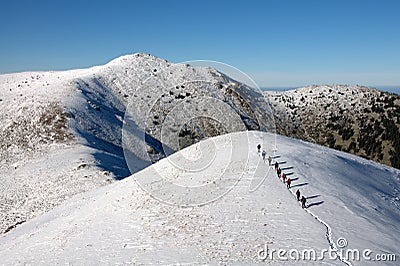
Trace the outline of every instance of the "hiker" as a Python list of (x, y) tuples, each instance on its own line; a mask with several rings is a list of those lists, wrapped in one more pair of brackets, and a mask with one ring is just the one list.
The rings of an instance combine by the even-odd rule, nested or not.
[(301, 194), (298, 188), (296, 192), (297, 201), (300, 201), (300, 194)]
[(277, 170), (279, 165), (278, 162), (275, 162), (275, 170)]
[(262, 152), (262, 157), (264, 162), (265, 162), (266, 152), (264, 149)]
[(287, 188), (290, 189), (291, 183), (291, 181), (290, 176), (287, 180)]
[(282, 177), (283, 183), (286, 183), (286, 177), (285, 173), (282, 173)]
[(306, 208), (306, 199), (303, 195), (301, 198), (302, 208)]
[(260, 153), (261, 147), (261, 145), (259, 144), (257, 145), (258, 153)]
[(282, 177), (281, 176), (281, 170), (279, 167), (277, 171), (278, 178)]
[(272, 159), (270, 155), (268, 158), (269, 165), (268, 163), (269, 167), (270, 166), (272, 161)]

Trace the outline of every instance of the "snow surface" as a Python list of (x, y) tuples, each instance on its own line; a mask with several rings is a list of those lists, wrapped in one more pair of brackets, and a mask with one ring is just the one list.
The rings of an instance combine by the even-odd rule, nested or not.
[(112, 181), (113, 177), (110, 173), (98, 167), (98, 160), (93, 156), (98, 151), (71, 137), (68, 127), (68, 122), (59, 116), (64, 114), (62, 110), (76, 97), (76, 90), (69, 82), (77, 77), (92, 73), (96, 68), (85, 70), (77, 70), (58, 72), (29, 72), (13, 74), (0, 75), (0, 140), (0, 170), (0, 232), (2, 233), (13, 228), (15, 224), (22, 223), (29, 219), (45, 212), (60, 204), (73, 195), (107, 184)]
[[(399, 253), (399, 170), (319, 146), (275, 135), (257, 132), (234, 133), (201, 141), (150, 166), (151, 162), (134, 156), (132, 168), (126, 164), (122, 144), (122, 127), (125, 113), (130, 103), (139, 103), (135, 116), (142, 119), (169, 112), (167, 103), (176, 97), (188, 102), (209, 92), (220, 102), (232, 102), (232, 107), (243, 117), (248, 117), (249, 113), (244, 102), (262, 106), (260, 95), (249, 90), (245, 98), (237, 98), (235, 89), (247, 89), (220, 73), (208, 68), (194, 68), (186, 65), (170, 63), (149, 55), (137, 54), (120, 57), (106, 65), (87, 69), (55, 72), (30, 72), (0, 75), (0, 233), (8, 232), (0, 237), (0, 264), (75, 264), (79, 265), (138, 264), (238, 264), (271, 263), (259, 260), (256, 253), (267, 244), (270, 249), (338, 249), (337, 241), (342, 237), (346, 238), (349, 248), (370, 249), (375, 253)], [(291, 192), (278, 179), (273, 169), (264, 164), (255, 150), (258, 142), (279, 162), (283, 170), (293, 180)], [(299, 261), (305, 265), (344, 264), (365, 265), (365, 261), (348, 261), (341, 259), (314, 262)], [(308, 198), (309, 209), (303, 210), (292, 194), (299, 188)], [(155, 136), (160, 133), (154, 123), (147, 129)], [(207, 106), (210, 117), (221, 111)], [(177, 113), (175, 129), (179, 127), (182, 113)], [(294, 264), (274, 259), (273, 264)], [(202, 81), (199, 87), (185, 81)], [(175, 84), (187, 84), (185, 90)], [(241, 124), (231, 130), (244, 129)]]
[[(72, 196), (126, 177), (144, 168), (164, 156), (162, 153), (154, 154), (152, 160), (135, 158), (135, 164), (127, 166), (125, 159), (122, 140), (122, 130), (126, 111), (131, 106), (138, 106), (134, 123), (140, 119), (144, 119), (148, 133), (153, 139), (153, 146), (160, 145), (161, 124), (157, 126), (152, 119), (156, 115), (161, 119), (181, 102), (194, 104), (195, 100), (208, 95), (221, 103), (230, 102), (237, 114), (247, 119), (247, 123), (254, 126), (255, 122), (234, 90), (251, 90), (211, 68), (194, 67), (184, 64), (174, 64), (147, 54), (134, 54), (120, 57), (103, 66), (98, 66), (86, 69), (52, 72), (30, 72), (0, 75), (0, 234), (12, 230), (15, 226), (50, 210)], [(263, 96), (248, 93), (245, 101), (257, 103), (257, 98)], [(207, 112), (209, 116), (222, 110), (209, 104)], [(177, 132), (182, 125), (174, 122), (168, 128)], [(231, 131), (244, 130), (243, 123), (235, 127), (231, 127)], [(180, 149), (175, 145), (170, 153)], [(229, 124), (229, 118), (223, 120)]]
[[(141, 264), (237, 264), (272, 263), (259, 260), (257, 253), (266, 243), (270, 249), (300, 249), (313, 248), (317, 250), (327, 249), (333, 245), (336, 249), (338, 239), (344, 237), (348, 243), (348, 248), (369, 249), (375, 253), (393, 253), (399, 255), (400, 209), (400, 171), (351, 155), (316, 145), (272, 134), (249, 131), (224, 135), (202, 141), (170, 156), (121, 181), (73, 197), (65, 204), (41, 216), (24, 223), (0, 239), (0, 256), (2, 264), (71, 264), (78, 265)], [(273, 168), (266, 165), (256, 151), (257, 143), (262, 143), (268, 154), (274, 156), (282, 169), (292, 180), (292, 189), (288, 190), (276, 174)], [(188, 168), (176, 168), (182, 157), (194, 164), (213, 158), (205, 169), (195, 172)], [(336, 265), (343, 264), (364, 265), (369, 262), (330, 260), (320, 261), (297, 261), (305, 265)], [(308, 199), (308, 210), (303, 210), (293, 195), (298, 187)], [(165, 180), (173, 181), (194, 194), (177, 193), (176, 186), (169, 186)], [(295, 264), (293, 261), (282, 261), (275, 258), (273, 265)], [(190, 206), (190, 202), (204, 202), (209, 199), (209, 203)], [(209, 153), (216, 156), (201, 156)], [(396, 262), (385, 262), (395, 266)], [(229, 192), (220, 197), (225, 190)], [(197, 190), (200, 185), (202, 193)]]

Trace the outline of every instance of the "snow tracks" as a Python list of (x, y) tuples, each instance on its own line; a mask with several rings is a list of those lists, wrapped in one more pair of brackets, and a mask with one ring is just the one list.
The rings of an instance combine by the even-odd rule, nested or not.
[[(326, 238), (329, 244), (331, 250), (336, 253), (338, 259), (347, 265), (352, 265), (351, 263), (342, 256), (344, 255), (340, 253), (335, 242), (332, 237), (332, 229), (330, 225), (325, 221), (317, 215), (310, 211), (309, 207), (322, 204), (324, 202), (322, 201), (316, 203), (312, 203), (307, 206), (303, 210), (313, 217), (326, 228)], [(297, 201), (296, 188), (307, 185), (309, 183), (305, 182), (299, 183), (300, 177), (292, 178), (290, 176), (294, 174), (293, 167), (284, 167), (281, 169), (281, 173), (278, 177), (278, 181), (282, 181), (281, 176), (283, 173), (291, 178), (291, 179), (293, 186), (288, 189)], [(277, 165), (283, 164), (287, 164), (287, 161), (278, 160), (281, 158), (279, 154), (278, 156), (275, 149), (274, 153), (273, 160), (279, 164)], [(271, 165), (268, 167), (271, 168), (275, 166)], [(289, 174), (288, 170), (291, 170)], [(286, 183), (283, 184), (286, 186)]]

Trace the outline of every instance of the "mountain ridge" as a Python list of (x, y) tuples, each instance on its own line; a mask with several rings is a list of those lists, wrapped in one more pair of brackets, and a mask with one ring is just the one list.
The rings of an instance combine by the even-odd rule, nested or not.
[(395, 167), (400, 169), (400, 142), (400, 95), (360, 86), (336, 85), (315, 85), (283, 92), (264, 92), (271, 103), (275, 115), (278, 133), (309, 141), (340, 150), (348, 152)]
[[(171, 153), (205, 138), (232, 131), (251, 129), (259, 129), (266, 122), (260, 119), (264, 107), (254, 101), (256, 108), (248, 108), (253, 103), (252, 99), (262, 98), (262, 94), (255, 92), (240, 96), (253, 90), (210, 68), (192, 67), (187, 64), (174, 64), (147, 54), (140, 53), (121, 57), (111, 61), (106, 65), (77, 70), (46, 72), (29, 72), (0, 75), (0, 167), (3, 173), (1, 177), (1, 220), (0, 232), (6, 231), (15, 225), (47, 211), (56, 206), (72, 195), (124, 178), (150, 165), (154, 162), (166, 156), (165, 144), (169, 145)], [(130, 147), (124, 147), (123, 130), (130, 105), (134, 107), (140, 105), (136, 118), (145, 118), (140, 126), (145, 134), (140, 140), (145, 148), (134, 155), (144, 151), (147, 156), (134, 159), (135, 164), (128, 165), (123, 151)], [(210, 115), (221, 113), (213, 104), (217, 102), (232, 114), (236, 114), (235, 122), (228, 116), (218, 122), (203, 116), (196, 120), (178, 120), (166, 126), (167, 132), (166, 138), (161, 143), (162, 119), (168, 118), (167, 114), (172, 111), (174, 106), (181, 104), (189, 111), (191, 104), (205, 107)], [(216, 99), (210, 103), (197, 101), (198, 98), (209, 99)], [(176, 135), (177, 145), (172, 145)], [(226, 129), (224, 124), (233, 125)], [(51, 162), (55, 165), (47, 165), (46, 161)]]
[[(261, 260), (258, 252), (268, 246), (270, 250), (313, 250), (319, 252), (330, 247), (327, 237), (337, 246), (341, 238), (346, 243), (341, 250), (370, 249), (374, 254), (398, 254), (397, 240), (399, 215), (400, 175), (399, 170), (352, 155), (307, 142), (257, 131), (247, 131), (228, 134), (207, 139), (186, 148), (119, 182), (71, 198), (67, 203), (42, 216), (21, 225), (0, 239), (0, 254), (6, 264), (43, 262), (48, 263), (137, 263), (212, 263), (226, 263), (253, 264), (272, 262), (277, 265), (287, 265), (288, 261), (275, 256), (273, 260)], [(218, 199), (208, 204), (183, 208), (179, 205), (167, 204), (155, 199), (154, 195), (162, 195), (169, 186), (153, 179), (158, 173), (171, 182), (185, 182), (190, 177), (195, 178), (191, 182), (202, 184), (201, 189), (195, 198), (213, 195)], [(178, 172), (175, 165), (177, 157), (198, 153), (199, 146), (204, 154), (215, 153), (220, 158), (228, 158), (232, 148), (238, 156), (231, 163), (234, 168), (226, 167), (217, 160), (212, 162), (207, 173), (201, 171), (193, 174), (189, 167)], [(265, 143), (265, 148), (293, 180), (292, 189), (288, 190), (277, 176), (272, 166), (265, 164), (256, 150), (256, 143)], [(325, 255), (324, 260), (288, 260), (303, 265), (319, 265), (324, 262), (333, 265), (344, 265), (336, 256), (332, 259)], [(165, 198), (177, 203), (187, 199), (191, 194), (179, 194), (171, 186)], [(299, 188), (308, 199), (308, 208), (305, 212), (292, 194)], [(214, 176), (224, 169), (236, 177), (243, 175), (236, 183)], [(317, 221), (315, 216), (329, 226), (331, 235), (327, 236), (326, 228)], [(229, 192), (218, 198), (220, 188), (229, 189)], [(241, 143), (237, 146), (221, 145), (223, 143)], [(360, 260), (350, 259), (346, 262), (357, 264)], [(393, 261), (387, 261), (380, 264), (391, 265)], [(360, 179), (359, 185), (355, 184), (354, 179)], [(361, 256), (361, 263), (368, 262)], [(382, 179), (374, 178), (378, 173)], [(143, 185), (142, 180), (149, 180)], [(257, 189), (251, 190), (255, 184)]]
[[(147, 54), (134, 54), (118, 58), (103, 66), (97, 66), (87, 69), (51, 72), (30, 72), (0, 75), (0, 167), (2, 171), (0, 186), (0, 233), (11, 233), (22, 224), (51, 210), (78, 194), (101, 187), (136, 173), (173, 153), (211, 137), (236, 131), (263, 130), (273, 133), (290, 133), (292, 122), (288, 122), (286, 107), (271, 99), (271, 107), (265, 99), (265, 95), (210, 68), (171, 63)], [(128, 133), (132, 122), (136, 122), (143, 134), (124, 139), (124, 132)], [(187, 120), (187, 114), (192, 115), (191, 109), (199, 109), (198, 115), (207, 119)], [(271, 140), (264, 145), (269, 147), (270, 155), (276, 142)], [(397, 192), (393, 192), (389, 196), (396, 205)], [(172, 118), (167, 114), (174, 113), (174, 106), (182, 106)], [(142, 150), (135, 151), (136, 139), (140, 141)], [(307, 130), (299, 124), (297, 130), (306, 134)], [(215, 121), (204, 115), (205, 113), (220, 118)], [(210, 99), (209, 95), (214, 100), (201, 102), (196, 99)], [(304, 166), (309, 167), (311, 162), (301, 162)], [(163, 135), (163, 126), (169, 131)], [(345, 165), (351, 165), (350, 161), (345, 160)], [(140, 152), (144, 152), (146, 156), (141, 158)], [(130, 122), (129, 115), (136, 118)], [(164, 125), (164, 121), (173, 121)]]

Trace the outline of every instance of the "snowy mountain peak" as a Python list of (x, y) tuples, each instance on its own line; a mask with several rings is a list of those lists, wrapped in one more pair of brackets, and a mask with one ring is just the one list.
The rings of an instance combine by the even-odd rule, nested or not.
[[(359, 140), (348, 149), (369, 155), (379, 150), (377, 143), (381, 137), (383, 158), (391, 161), (396, 156), (384, 157), (396, 151), (396, 120), (387, 119), (398, 115), (399, 99), (391, 95), (351, 86), (315, 86), (282, 93), (266, 93), (272, 106), (260, 92), (212, 68), (177, 64), (145, 54), (134, 54), (120, 57), (103, 66), (77, 70), (54, 72), (34, 72), (0, 75), (0, 170), (0, 231), (7, 234), (0, 240), (0, 262), (6, 264), (52, 264), (135, 263), (244, 264), (264, 262), (258, 256), (261, 248), (331, 249), (340, 258), (323, 262), (330, 264), (349, 264), (350, 260), (338, 255), (344, 239), (350, 248), (369, 249), (376, 253), (398, 254), (400, 171), (358, 157), (315, 145), (275, 135), (275, 128), (316, 140), (320, 137), (338, 146), (337, 135), (345, 141)], [(265, 164), (255, 150), (259, 143), (293, 182), (290, 189), (278, 179), (274, 168)], [(304, 211), (293, 196), (298, 188), (307, 198), (309, 208)], [(367, 127), (349, 128), (350, 119), (358, 119)], [(365, 136), (376, 130), (373, 141)], [(325, 122), (329, 131), (320, 130)], [(274, 259), (273, 264), (286, 264)]]
[(129, 66), (137, 64), (143, 64), (143, 62), (147, 62), (157, 64), (164, 63), (168, 63), (168, 61), (157, 57), (150, 54), (142, 53), (135, 53), (133, 54), (129, 54), (123, 55), (112, 60), (103, 67), (106, 67), (116, 65), (125, 66)]
[[(204, 67), (193, 67), (186, 64), (174, 64), (147, 54), (134, 54), (120, 57), (103, 66), (77, 70), (53, 72), (34, 72), (0, 75), (0, 166), (2, 170), (2, 202), (7, 202), (2, 208), (0, 232), (4, 231), (59, 204), (72, 195), (128, 176), (146, 167), (164, 157), (205, 138), (242, 130), (252, 129), (273, 131), (273, 120), (263, 119), (270, 112), (262, 94), (245, 85), (235, 81), (213, 69)], [(127, 123), (126, 114), (134, 117), (138, 132), (129, 130), (132, 123)], [(133, 144), (138, 142), (142, 145), (140, 150)], [(126, 161), (127, 155), (136, 159)], [(123, 142), (124, 125), (126, 134)], [(50, 166), (45, 162), (53, 162)]]

